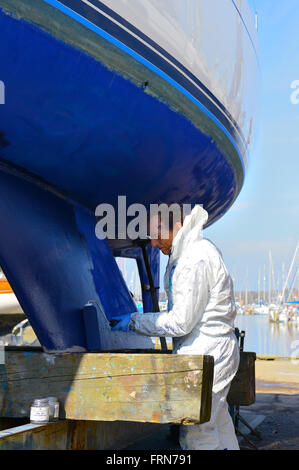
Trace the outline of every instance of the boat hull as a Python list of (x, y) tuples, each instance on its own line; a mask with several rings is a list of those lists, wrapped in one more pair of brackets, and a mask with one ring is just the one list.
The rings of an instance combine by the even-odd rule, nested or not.
[[(141, 46), (141, 41), (97, 11), (89, 9), (83, 1), (48, 2), (31, 0), (28, 8), (17, 6), (9, 8), (16, 14), (24, 15), (21, 19), (7, 14), (4, 8), (1, 14), (0, 40), (8, 46), (1, 49), (1, 62), (5, 64), (1, 78), (6, 85), (6, 104), (1, 107), (0, 126), (2, 139), (1, 160), (41, 181), (48, 183), (68, 197), (93, 209), (102, 202), (116, 204), (118, 195), (127, 195), (128, 204), (138, 202), (147, 204), (159, 201), (167, 202), (202, 203), (209, 214), (208, 226), (224, 214), (236, 198), (242, 186), (248, 150), (248, 143), (238, 123), (217, 97), (193, 74), (186, 75), (184, 66), (173, 66), (162, 57), (163, 51), (167, 58), (170, 54), (162, 48), (160, 55), (150, 47), (153, 39), (148, 37), (149, 44)], [(238, 15), (235, 11), (232, 24), (237, 23)], [(78, 22), (82, 16), (85, 20), (84, 25)], [(88, 38), (93, 46), (86, 47)], [(0, 6), (8, 3), (2, 0)], [(84, 46), (87, 53), (81, 52)]]
[[(253, 64), (256, 59), (254, 45), (241, 13), (231, 1), (221, 11), (226, 30), (232, 29), (227, 57), (218, 62), (214, 37), (207, 26), (215, 23), (212, 2), (201, 2), (201, 10), (197, 11), (199, 1), (190, 2), (191, 9), (180, 12), (177, 1), (174, 9), (168, 1), (159, 9), (157, 3), (144, 0), (127, 9), (125, 1), (119, 1), (114, 9), (112, 2), (33, 0), (22, 3), (15, 0), (0, 0), (1, 79), (5, 86), (5, 104), (0, 106), (0, 182), (1, 194), (0, 215), (3, 227), (0, 236), (0, 263), (42, 345), (49, 351), (87, 349), (87, 343), (82, 308), (92, 298), (103, 306), (107, 317), (130, 312), (136, 309), (129, 292), (122, 279), (113, 256), (129, 256), (136, 259), (143, 287), (149, 284), (140, 250), (128, 239), (120, 245), (118, 240), (101, 241), (95, 238), (95, 208), (103, 202), (117, 206), (118, 196), (125, 195), (128, 204), (141, 203), (147, 206), (156, 202), (202, 204), (209, 213), (208, 226), (219, 219), (234, 202), (242, 187), (253, 128), (254, 116), (248, 91), (255, 71), (240, 70), (240, 63)], [(184, 22), (192, 20), (194, 12), (204, 20), (200, 29), (201, 37), (192, 39)], [(159, 264), (157, 251), (148, 248), (155, 284), (159, 286)], [(106, 330), (100, 347), (128, 347), (127, 338), (115, 343)], [(176, 49), (167, 44), (167, 32), (172, 31), (174, 23), (180, 36)], [(149, 291), (143, 290), (143, 304), (145, 312), (152, 309)], [(152, 31), (150, 17), (155, 18), (156, 26)]]

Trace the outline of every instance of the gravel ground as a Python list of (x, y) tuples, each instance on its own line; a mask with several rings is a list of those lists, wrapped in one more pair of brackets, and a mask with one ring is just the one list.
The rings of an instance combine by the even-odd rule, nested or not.
[[(260, 440), (252, 434), (247, 435), (259, 450), (299, 450), (299, 389), (297, 394), (292, 395), (276, 393), (258, 393), (256, 397), (256, 403), (245, 410), (248, 412), (266, 416), (264, 420), (256, 429), (260, 434), (263, 440)], [(241, 450), (253, 450), (255, 449), (243, 440), (240, 443)], [(242, 407), (241, 412), (242, 415)]]
[[(248, 408), (243, 408), (248, 413), (252, 413), (265, 416), (264, 420), (256, 429), (261, 435), (262, 441), (250, 433), (248, 436), (258, 449), (265, 450), (299, 450), (299, 361), (281, 359), (279, 358), (274, 358), (271, 360), (256, 360), (256, 402)], [(243, 440), (240, 444), (241, 449), (247, 450), (254, 449)]]

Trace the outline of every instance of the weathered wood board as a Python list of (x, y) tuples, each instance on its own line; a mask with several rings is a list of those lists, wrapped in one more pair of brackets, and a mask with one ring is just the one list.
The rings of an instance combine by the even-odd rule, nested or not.
[[(150, 423), (122, 422), (109, 422), (62, 420), (44, 425), (39, 425), (27, 423), (0, 431), (0, 451), (5, 450), (102, 450), (123, 449), (132, 444), (164, 429), (164, 425), (159, 425)], [(0, 428), (2, 423), (0, 417)]]
[(5, 349), (5, 364), (0, 365), (0, 417), (28, 417), (33, 398), (56, 396), (60, 402), (60, 417), (74, 420), (125, 421), (159, 423), (201, 423), (210, 420), (213, 374), (213, 360), (212, 356), (190, 355), (178, 355), (155, 353), (114, 352), (96, 353), (70, 353), (55, 355), (32, 350), (22, 351)]

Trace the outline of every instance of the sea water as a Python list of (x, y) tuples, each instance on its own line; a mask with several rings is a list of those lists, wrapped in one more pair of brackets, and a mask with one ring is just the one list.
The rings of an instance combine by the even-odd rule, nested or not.
[(235, 321), (235, 327), (239, 328), (240, 331), (245, 331), (244, 351), (251, 351), (260, 354), (264, 354), (284, 356), (299, 356), (299, 323), (293, 322), (274, 323), (270, 321), (268, 315), (237, 315)]

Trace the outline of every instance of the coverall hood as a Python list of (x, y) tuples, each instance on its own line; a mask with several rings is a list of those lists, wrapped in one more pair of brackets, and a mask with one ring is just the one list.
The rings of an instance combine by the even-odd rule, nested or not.
[(178, 232), (174, 238), (173, 241), (171, 250), (170, 255), (173, 260), (177, 259), (184, 248), (193, 241), (198, 240), (202, 238), (202, 230), (204, 226), (208, 219), (208, 215), (207, 211), (203, 209), (202, 205), (195, 205), (190, 214), (185, 217), (182, 228)]

